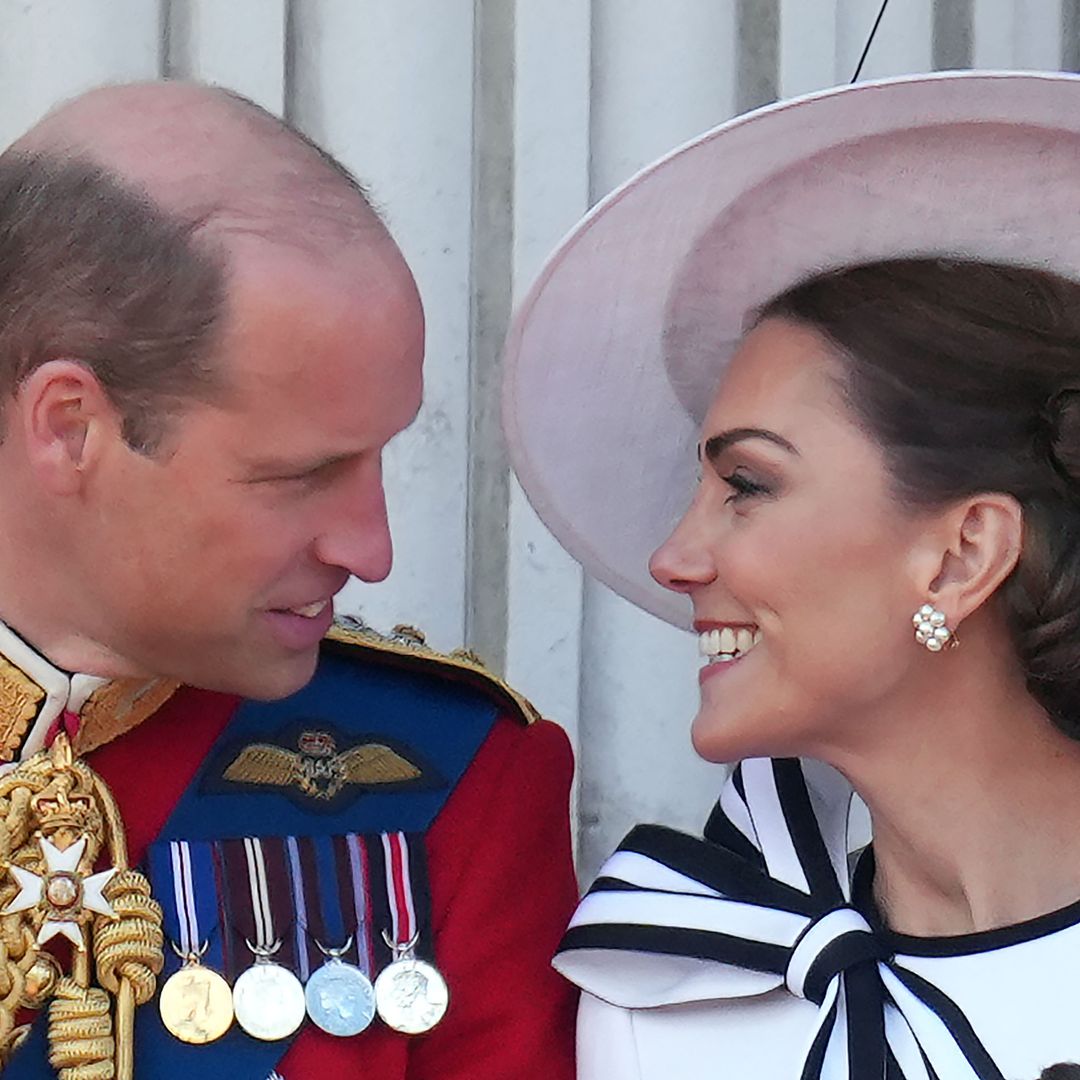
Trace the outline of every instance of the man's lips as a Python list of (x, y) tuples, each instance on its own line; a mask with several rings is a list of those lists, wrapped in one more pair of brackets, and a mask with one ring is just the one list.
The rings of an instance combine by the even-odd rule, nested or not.
[(279, 609), (306, 618), (315, 618), (320, 615), (331, 601), (328, 598), (311, 602), (301, 606)]
[(316, 646), (329, 629), (333, 618), (333, 608), (331, 600), (326, 599), (290, 608), (269, 609), (265, 613), (265, 618), (279, 644), (291, 650), (305, 651)]

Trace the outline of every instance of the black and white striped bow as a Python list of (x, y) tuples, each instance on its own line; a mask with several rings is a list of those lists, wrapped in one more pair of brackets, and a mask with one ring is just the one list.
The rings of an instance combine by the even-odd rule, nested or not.
[(851, 903), (846, 835), (852, 789), (838, 772), (818, 763), (791, 759), (752, 759), (737, 767), (710, 819), (703, 840), (657, 826), (638, 826), (609, 860), (575, 914), (554, 965), (580, 987), (613, 1004), (630, 1008), (748, 997), (781, 987), (819, 1006), (817, 1022), (802, 1064), (800, 1080), (1005, 1080), (959, 1007), (941, 990), (890, 954), (871, 910), (865, 914)]

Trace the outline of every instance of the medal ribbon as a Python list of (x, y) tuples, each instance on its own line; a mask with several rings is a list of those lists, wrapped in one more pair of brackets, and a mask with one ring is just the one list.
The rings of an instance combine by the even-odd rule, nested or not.
[(386, 884), (392, 927), (391, 935), (395, 946), (402, 947), (414, 942), (417, 935), (417, 921), (412, 888), (409, 845), (405, 832), (381, 833), (385, 858)]
[(250, 909), (254, 931), (251, 941), (260, 950), (272, 950), (281, 943), (276, 933), (277, 922), (274, 917), (270, 894), (270, 884), (262, 838), (246, 837), (243, 841), (250, 894)]
[[(289, 852), (287, 842), (280, 838), (245, 837), (217, 842), (226, 883), (227, 918), (236, 936), (236, 963), (242, 968), (246, 942), (257, 951), (274, 952), (275, 961), (291, 968), (296, 945), (290, 930), (297, 916), (289, 869)], [(273, 950), (276, 942), (282, 945), (281, 951)]]
[(293, 905), (296, 916), (294, 932), (298, 971), (301, 981), (306, 983), (311, 973), (311, 961), (308, 943), (308, 904), (305, 888), (305, 877), (300, 848), (300, 841), (297, 837), (289, 836), (285, 840)]
[(371, 979), (373, 975), (372, 906), (370, 861), (367, 845), (361, 836), (351, 833), (345, 837), (349, 861), (353, 903), (355, 916), (355, 935), (354, 940), (358, 966)]
[[(317, 878), (324, 937), (319, 940), (324, 947), (341, 948), (353, 934), (353, 927), (347, 927), (343, 903), (349, 895), (342, 891), (346, 881), (344, 874), (339, 874), (339, 867), (344, 870), (337, 848), (336, 837), (314, 837), (312, 841), (316, 854)], [(346, 855), (343, 848), (340, 855)]]
[(165, 932), (184, 958), (201, 954), (204, 946), (209, 946), (208, 962), (214, 967), (221, 963), (222, 942), (217, 932), (219, 921), (218, 879), (212, 843), (178, 840), (153, 846), (149, 853), (149, 868), (154, 894), (162, 900)]
[(335, 951), (344, 961), (355, 959), (357, 965), (370, 978), (373, 968), (370, 916), (373, 905), (368, 884), (369, 870), (368, 841), (354, 833), (343, 836), (285, 837), (293, 907), (296, 914), (296, 950), (299, 972), (304, 981), (321, 959), (313, 950), (313, 946)]

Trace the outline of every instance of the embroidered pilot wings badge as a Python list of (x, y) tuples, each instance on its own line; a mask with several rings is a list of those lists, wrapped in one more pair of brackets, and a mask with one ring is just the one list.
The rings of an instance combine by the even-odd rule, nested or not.
[(296, 749), (270, 742), (255, 742), (242, 747), (223, 770), (221, 779), (232, 784), (257, 786), (264, 790), (279, 789), (284, 794), (300, 795), (304, 798), (329, 803), (345, 793), (355, 796), (363, 790), (409, 786), (431, 779), (420, 765), (408, 756), (408, 749), (396, 748), (381, 741), (362, 742), (339, 752), (337, 739), (331, 731), (304, 729), (295, 738)]

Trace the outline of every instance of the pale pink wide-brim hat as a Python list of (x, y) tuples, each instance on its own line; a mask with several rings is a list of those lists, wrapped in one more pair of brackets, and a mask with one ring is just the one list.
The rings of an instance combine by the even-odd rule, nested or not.
[(757, 307), (803, 278), (831, 268), (902, 256), (974, 258), (1045, 268), (1080, 279), (1080, 78), (1057, 74), (959, 72), (858, 84), (787, 101), (735, 118), (650, 165), (595, 207), (559, 245), (515, 314), (505, 354), (504, 420), (513, 466), (532, 504), (549, 529), (586, 570), (627, 599), (673, 624), (689, 625), (689, 603), (651, 581), (647, 561), (688, 506), (694, 486), (699, 428), (720, 375)]

